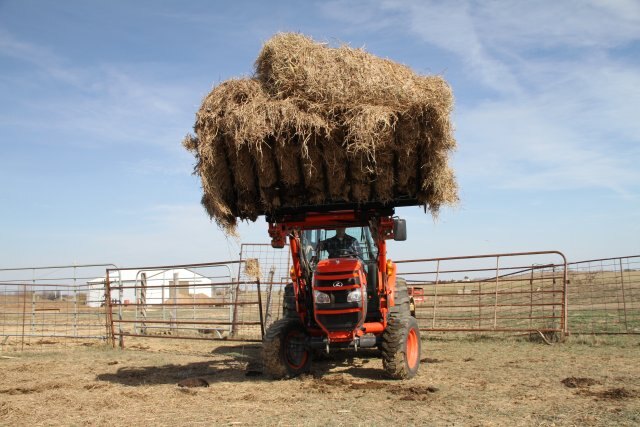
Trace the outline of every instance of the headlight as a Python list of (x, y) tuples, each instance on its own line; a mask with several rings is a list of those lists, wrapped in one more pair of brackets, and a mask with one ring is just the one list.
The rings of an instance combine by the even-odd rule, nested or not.
[(318, 304), (328, 304), (331, 302), (330, 297), (328, 294), (320, 291), (315, 290), (314, 293), (314, 299), (317, 305)]
[(364, 291), (364, 289), (358, 288), (360, 289), (355, 289), (349, 292), (347, 296), (347, 302), (361, 302)]

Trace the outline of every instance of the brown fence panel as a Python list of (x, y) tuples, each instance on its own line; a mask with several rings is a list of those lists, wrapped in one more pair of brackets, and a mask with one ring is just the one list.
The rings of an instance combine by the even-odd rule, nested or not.
[(488, 332), (520, 332), (567, 333), (566, 309), (567, 267), (564, 255), (556, 251), (513, 253), (396, 261), (398, 265), (398, 276), (405, 278), (416, 303), (416, 316), (423, 331)]
[(572, 333), (597, 334), (640, 334), (640, 256), (623, 257), (592, 260), (570, 263), (568, 272), (569, 278), (568, 296), (569, 304), (569, 311), (568, 316), (569, 328)]
[(245, 262), (236, 260), (210, 263), (108, 269), (105, 281), (108, 307), (107, 315), (111, 330), (110, 334), (123, 348), (127, 337), (205, 340), (261, 340), (264, 324), (260, 298), (260, 281), (255, 279), (251, 281), (239, 280), (233, 276), (237, 268), (243, 269)]
[[(269, 244), (242, 244), (239, 260), (212, 263), (119, 269), (110, 264), (0, 269), (0, 350), (23, 350), (41, 348), (49, 344), (101, 341), (111, 338), (123, 345), (126, 337), (213, 340), (217, 339), (259, 341), (268, 325), (281, 317), (284, 288), (289, 281), (290, 257), (288, 248), (274, 250)], [(605, 334), (640, 334), (640, 255), (566, 263), (561, 252), (545, 251), (397, 261), (400, 276), (406, 279), (416, 302), (416, 315), (422, 330), (452, 332), (523, 332)]]
[(92, 283), (96, 278), (104, 273), (105, 268), (115, 266), (112, 264), (97, 264), (93, 265), (75, 265), (0, 269), (0, 350), (18, 350), (37, 349), (53, 344), (66, 344), (93, 341), (103, 341), (107, 339), (106, 311), (104, 305), (104, 290), (101, 286), (95, 287)]

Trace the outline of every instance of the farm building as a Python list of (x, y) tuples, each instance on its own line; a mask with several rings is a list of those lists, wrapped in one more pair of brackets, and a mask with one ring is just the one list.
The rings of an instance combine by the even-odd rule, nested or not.
[[(217, 285), (210, 279), (188, 269), (176, 268), (177, 269), (154, 270), (124, 270), (113, 272), (109, 277), (111, 289), (111, 298), (124, 304), (132, 304), (140, 300), (143, 294), (147, 304), (159, 304), (175, 298), (180, 299), (211, 298), (221, 293), (228, 291), (227, 287)], [(106, 276), (87, 281), (88, 288), (87, 305), (91, 307), (99, 307), (105, 303), (105, 288)], [(146, 275), (146, 288), (142, 292), (143, 279)]]

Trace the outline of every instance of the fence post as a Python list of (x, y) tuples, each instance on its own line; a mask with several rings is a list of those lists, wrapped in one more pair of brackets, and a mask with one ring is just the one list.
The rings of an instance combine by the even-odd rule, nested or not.
[(621, 287), (623, 303), (624, 322), (625, 324), (625, 331), (628, 332), (627, 315), (626, 302), (625, 293), (624, 282), (624, 278), (622, 262), (622, 258), (619, 258), (620, 271)]
[(556, 329), (557, 325), (556, 320), (556, 304), (555, 306), (556, 300), (556, 268), (554, 265), (552, 268), (552, 320), (552, 329)]
[[(36, 333), (36, 296), (35, 292), (31, 292), (31, 326), (31, 333), (34, 334)], [(43, 326), (43, 330), (44, 332), (44, 328)]]
[(534, 272), (535, 264), (532, 264), (530, 279), (530, 300), (529, 321), (529, 329), (533, 329), (532, 321), (533, 323), (533, 290)]
[(110, 282), (110, 273), (108, 268), (106, 271), (106, 276), (104, 285), (105, 287), (105, 296), (106, 318), (106, 326), (107, 340), (111, 342), (112, 347), (115, 348), (115, 334), (113, 318), (113, 309), (111, 289)]
[(481, 324), (482, 320), (482, 280), (479, 280), (478, 283), (478, 329), (482, 328)]
[(499, 275), (499, 261), (500, 257), (498, 255), (496, 258), (496, 274), (495, 291), (494, 312), (494, 318), (493, 329), (495, 330), (497, 326), (497, 317), (498, 297)]
[(73, 321), (74, 336), (77, 337), (78, 335), (78, 324), (79, 320), (78, 307), (78, 296), (77, 283), (76, 279), (77, 275), (76, 276), (77, 271), (75, 270), (77, 269), (74, 265), (73, 269), (74, 273), (73, 281), (74, 309), (74, 316), (73, 314), (74, 322)]
[(568, 327), (568, 272), (567, 261), (564, 255), (562, 253), (561, 255), (564, 261), (563, 266), (563, 281), (562, 312), (562, 327), (564, 335), (568, 336), (569, 332)]
[(118, 329), (119, 333), (119, 345), (121, 349), (124, 349), (124, 340), (123, 321), (122, 323), (123, 317), (123, 294), (124, 290), (123, 289), (122, 277), (123, 276), (119, 275), (118, 282), (118, 321), (119, 319), (118, 325), (119, 325)]
[(231, 336), (236, 337), (237, 333), (238, 311), (238, 307), (240, 286), (240, 282), (243, 260), (243, 250), (244, 244), (241, 245), (240, 258), (238, 264), (238, 271), (237, 282), (233, 294), (233, 301), (232, 305), (233, 309), (232, 321), (231, 330)]
[(269, 281), (267, 293), (267, 297), (265, 311), (265, 327), (267, 327), (270, 322), (271, 317), (271, 308), (272, 290), (274, 282), (275, 269), (277, 268), (273, 265), (269, 272)]
[(436, 313), (437, 309), (438, 291), (439, 276), (440, 264), (440, 260), (437, 261), (436, 274), (436, 279), (434, 287), (434, 295), (433, 310), (432, 329), (435, 329)]
[(257, 278), (256, 281), (258, 296), (259, 315), (260, 321), (261, 335), (261, 339), (264, 339), (264, 321), (262, 303), (261, 293), (260, 280), (261, 279)]
[(147, 314), (146, 311), (146, 297), (147, 279), (146, 272), (141, 272), (141, 285), (139, 289), (139, 299), (137, 307), (137, 312), (141, 318), (141, 325), (139, 329), (140, 334), (147, 334), (146, 323)]
[(173, 276), (173, 280), (170, 284), (170, 298), (173, 304), (170, 315), (170, 329), (172, 332), (177, 332), (177, 308), (178, 290), (177, 285), (178, 287), (179, 273), (176, 271), (174, 271)]

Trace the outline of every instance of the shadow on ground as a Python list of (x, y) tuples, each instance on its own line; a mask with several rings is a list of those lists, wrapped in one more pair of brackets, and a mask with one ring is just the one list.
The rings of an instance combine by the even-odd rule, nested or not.
[[(245, 363), (232, 361), (228, 362), (209, 361), (205, 362), (196, 362), (183, 365), (170, 364), (159, 366), (125, 367), (120, 368), (114, 373), (104, 373), (96, 376), (97, 381), (106, 381), (131, 386), (170, 384), (182, 385), (183, 381), (186, 387), (197, 386), (206, 386), (219, 381), (230, 382), (239, 382), (256, 380), (246, 376)], [(205, 381), (189, 381), (194, 379), (200, 379)]]
[[(184, 364), (170, 364), (159, 366), (149, 366), (121, 367), (114, 373), (103, 373), (96, 376), (97, 381), (105, 381), (130, 386), (170, 384), (176, 384), (186, 387), (205, 387), (216, 382), (238, 382), (271, 380), (262, 373), (261, 350), (261, 345), (239, 345), (237, 346), (221, 346), (214, 349), (211, 353), (216, 356), (225, 356), (224, 360), (214, 360)], [(337, 350), (329, 354), (322, 352), (317, 352), (314, 356), (310, 374), (316, 378), (320, 378), (334, 371), (349, 375), (355, 378), (375, 380), (384, 379), (384, 373), (381, 368), (374, 368), (367, 365), (380, 356), (376, 350), (362, 350), (358, 352)]]
[(222, 360), (216, 358), (209, 361), (196, 362), (185, 364), (170, 364), (158, 366), (149, 366), (121, 367), (114, 373), (105, 373), (97, 375), (96, 379), (129, 386), (172, 384), (184, 385), (186, 387), (206, 386), (219, 381), (230, 382), (255, 381), (257, 378), (252, 378), (246, 373), (254, 371), (257, 367), (261, 372), (261, 365), (259, 361), (261, 345), (244, 345), (234, 346), (219, 346), (210, 353), (216, 356), (225, 356)]

